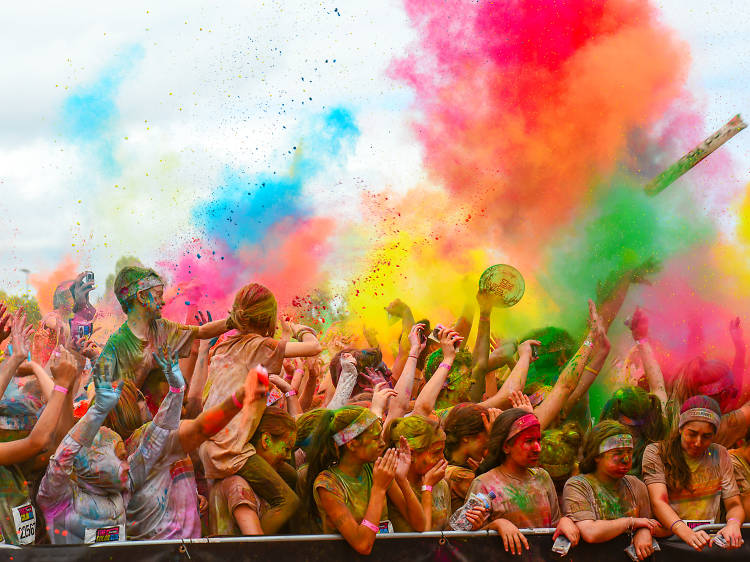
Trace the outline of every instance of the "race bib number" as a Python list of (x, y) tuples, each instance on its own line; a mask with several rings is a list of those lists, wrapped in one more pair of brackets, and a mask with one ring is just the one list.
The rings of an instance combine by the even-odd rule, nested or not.
[(125, 525), (117, 525), (115, 526), (96, 528), (92, 529), (88, 527), (85, 531), (85, 543), (90, 544), (95, 543), (118, 542), (126, 540), (125, 533)]
[(34, 508), (29, 502), (20, 506), (12, 508), (12, 514), (18, 542), (21, 546), (35, 543), (36, 520)]
[(394, 533), (392, 524), (390, 520), (384, 520), (379, 522), (378, 528), (378, 534), (385, 534)]
[(713, 520), (686, 520), (684, 521), (690, 529), (694, 529), (699, 526), (713, 524)]

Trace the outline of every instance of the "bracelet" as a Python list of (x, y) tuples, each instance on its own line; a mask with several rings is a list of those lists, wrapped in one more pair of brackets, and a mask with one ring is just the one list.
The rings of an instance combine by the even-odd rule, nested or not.
[(685, 524), (685, 523), (682, 519), (678, 519), (670, 525), (670, 532), (673, 532), (673, 528), (676, 524), (681, 523)]
[(295, 339), (301, 342), (304, 335), (304, 334), (308, 333), (314, 336), (316, 336), (314, 332), (311, 328), (307, 327), (302, 327), (304, 328), (300, 328), (294, 336)]
[(287, 397), (297, 396), (297, 392), (295, 389), (291, 389), (291, 390), (285, 393), (284, 396)]
[(183, 392), (184, 388), (184, 386), (182, 387), (176, 387), (170, 386), (169, 389), (170, 392), (175, 393), (179, 393)]
[(303, 369), (297, 368), (299, 369), (295, 369), (294, 372), (295, 374), (299, 373), (304, 374), (304, 369)]
[(364, 526), (372, 531), (376, 534), (378, 534), (379, 530), (379, 526), (373, 523), (366, 519), (363, 519), (360, 524), (360, 525)]
[(418, 355), (410, 355), (407, 357), (411, 358), (418, 359)]
[(593, 342), (589, 339), (587, 338), (583, 343), (583, 345), (589, 347), (589, 348), (593, 348)]
[(68, 393), (68, 389), (65, 387), (59, 385), (55, 385), (53, 390), (56, 391), (58, 391), (65, 395), (69, 394)]
[(598, 375), (599, 373), (599, 371), (594, 369), (587, 365), (584, 368), (584, 370), (588, 371), (594, 374), (594, 375)]
[(236, 391), (232, 393), (231, 397), (235, 406), (238, 408), (242, 409), (243, 405), (238, 399), (236, 395)]
[(634, 523), (634, 519), (632, 516), (629, 518), (628, 533), (632, 535)]
[(734, 518), (730, 518), (726, 520), (727, 524), (731, 521), (735, 521), (736, 522), (741, 526), (741, 524), (738, 518), (732, 517)]
[(648, 341), (646, 338), (641, 338), (643, 339), (636, 340), (636, 344), (641, 345), (643, 345), (649, 342)]
[(433, 488), (433, 486), (431, 485), (423, 485), (421, 489), (423, 493), (424, 492), (432, 492)]
[(452, 367), (452, 363), (442, 362), (439, 364), (439, 368), (444, 368), (450, 371), (450, 370)]

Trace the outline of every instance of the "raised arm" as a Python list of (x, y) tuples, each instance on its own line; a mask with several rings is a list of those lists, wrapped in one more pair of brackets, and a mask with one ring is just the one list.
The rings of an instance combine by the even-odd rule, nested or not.
[(22, 439), (8, 442), (0, 443), (0, 465), (8, 465), (21, 463), (47, 451), (52, 448), (55, 429), (67, 399), (67, 394), (74, 385), (78, 373), (75, 361), (70, 353), (63, 350), (65, 354), (64, 359), (53, 364), (52, 368), (56, 378), (57, 385), (44, 410), (28, 436)]
[(207, 322), (199, 326), (196, 336), (197, 339), (211, 339), (220, 336), (226, 332), (233, 328), (233, 327), (228, 316), (227, 318), (219, 320)]
[(443, 360), (430, 379), (422, 388), (415, 402), (413, 414), (426, 417), (430, 416), (434, 408), (436, 401), (448, 375), (456, 356), (457, 348), (463, 339), (456, 331), (444, 327), (439, 333), (440, 344), (443, 352)]
[(22, 363), (27, 360), (28, 354), (28, 343), (33, 327), (26, 325), (26, 315), (20, 308), (12, 316), (10, 320), (10, 335), (12, 350), (11, 356), (0, 364), (0, 397), (3, 396), (11, 380)]
[(668, 399), (663, 376), (661, 369), (648, 339), (648, 320), (645, 314), (637, 307), (629, 322), (629, 326), (634, 340), (636, 341), (643, 364), (650, 392), (659, 398), (663, 408), (665, 407)]
[(408, 336), (415, 322), (413, 314), (409, 306), (399, 299), (394, 299), (385, 309), (390, 316), (401, 318), (402, 322), (398, 345), (398, 352), (394, 360), (392, 371), (392, 375), (396, 381), (400, 377), (406, 363), (409, 353), (410, 345)]
[(301, 324), (290, 324), (293, 336), (297, 341), (290, 341), (286, 344), (284, 357), (288, 358), (293, 357), (308, 357), (315, 356), (321, 353), (322, 347), (318, 340), (314, 330)]
[(729, 329), (735, 352), (732, 368), (732, 372), (735, 379), (741, 387), (740, 397), (745, 394), (747, 385), (744, 384), (744, 378), (746, 354), (746, 348), (743, 331), (739, 317), (737, 317), (730, 322)]
[(391, 401), (384, 429), (385, 429), (392, 420), (402, 416), (407, 412), (411, 396), (416, 371), (417, 359), (424, 348), (426, 344), (426, 339), (423, 334), (424, 324), (415, 324), (409, 333), (410, 351), (402, 373), (397, 382), (395, 387), (396, 395)]
[(518, 346), (518, 352), (519, 358), (509, 375), (498, 392), (479, 404), (487, 408), (507, 408), (513, 393), (522, 391), (525, 385), (529, 367), (533, 360), (532, 346), (538, 346), (542, 343), (537, 340), (527, 340)]
[(346, 405), (351, 395), (351, 393), (357, 381), (358, 375), (355, 358), (350, 353), (342, 353), (340, 357), (341, 371), (333, 397), (326, 407), (329, 409), (337, 409)]
[(476, 296), (480, 311), (476, 343), (472, 355), (472, 374), (473, 382), (471, 390), (471, 400), (478, 403), (481, 399), (486, 387), (485, 380), (485, 375), (488, 371), (488, 361), (490, 349), (490, 324), (493, 300), (491, 295), (479, 291)]

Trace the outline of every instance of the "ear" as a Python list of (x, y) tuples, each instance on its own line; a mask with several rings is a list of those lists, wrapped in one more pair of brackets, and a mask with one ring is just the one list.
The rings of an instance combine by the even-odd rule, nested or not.
[(263, 449), (267, 450), (270, 449), (271, 445), (271, 436), (267, 433), (263, 432), (261, 435), (260, 443)]

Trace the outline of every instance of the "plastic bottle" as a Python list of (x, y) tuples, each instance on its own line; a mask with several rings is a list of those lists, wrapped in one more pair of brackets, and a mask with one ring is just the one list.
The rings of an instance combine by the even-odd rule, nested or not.
[(471, 522), (466, 517), (466, 513), (470, 510), (476, 507), (484, 507), (489, 510), (491, 507), (491, 500), (496, 499), (496, 494), (491, 491), (487, 494), (471, 494), (464, 505), (455, 512), (451, 517), (449, 523), (450, 527), (455, 530), (466, 531), (471, 531), (473, 526)]

